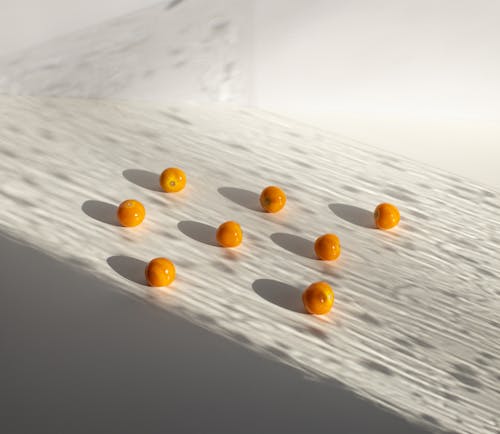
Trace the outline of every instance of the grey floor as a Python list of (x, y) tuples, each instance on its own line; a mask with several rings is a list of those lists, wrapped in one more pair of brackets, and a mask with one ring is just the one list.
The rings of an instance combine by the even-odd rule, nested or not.
[(305, 378), (301, 372), (252, 352), (237, 344), (202, 329), (176, 316), (122, 294), (119, 289), (37, 251), (0, 236), (0, 432), (8, 434), (27, 433), (106, 433), (148, 433), (215, 433), (219, 434), (262, 433), (428, 433), (424, 427), (412, 425), (401, 417), (386, 411), (332, 381), (313, 381)]

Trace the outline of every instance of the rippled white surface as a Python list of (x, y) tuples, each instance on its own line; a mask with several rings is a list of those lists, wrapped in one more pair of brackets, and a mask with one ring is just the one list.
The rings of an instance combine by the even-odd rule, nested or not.
[[(354, 142), (260, 112), (217, 107), (183, 107), (167, 109), (114, 102), (1, 97), (0, 116), (0, 227), (3, 231), (103, 277), (126, 291), (176, 312), (205, 327), (304, 370), (308, 374), (336, 378), (359, 393), (405, 415), (442, 429), (478, 434), (498, 431), (500, 414), (500, 278), (500, 194), (455, 176), (366, 148)], [(300, 293), (310, 282), (327, 279), (336, 291), (336, 305), (324, 319), (306, 315), (300, 310)], [(143, 265), (153, 257), (168, 256), (177, 266), (178, 278), (171, 288), (156, 291), (143, 284)], [(113, 208), (127, 197), (142, 200), (148, 213), (144, 224), (134, 230), (116, 226)], [(382, 200), (398, 204), (402, 215), (401, 225), (392, 232), (379, 232), (368, 226), (370, 211)], [(339, 234), (344, 251), (337, 263), (323, 263), (310, 257), (313, 239), (326, 231)], [(232, 218), (243, 226), (245, 240), (240, 249), (228, 251), (213, 245), (212, 228)], [(268, 184), (282, 185), (290, 197), (285, 210), (277, 215), (264, 214), (255, 208), (257, 195)], [(172, 196), (157, 190), (156, 179), (163, 168), (181, 166), (188, 175), (188, 187), (181, 193)]]

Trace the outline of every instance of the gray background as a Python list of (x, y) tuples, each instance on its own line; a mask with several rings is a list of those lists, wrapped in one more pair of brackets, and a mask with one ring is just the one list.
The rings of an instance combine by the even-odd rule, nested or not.
[(390, 413), (359, 397), (332, 380), (314, 380), (305, 378), (303, 373), (263, 357), (231, 341), (202, 329), (172, 314), (125, 295), (118, 289), (40, 252), (0, 236), (0, 266), (1, 280), (0, 303), (0, 431), (8, 434), (61, 433), (149, 433), (217, 433), (221, 434), (252, 433), (388, 433), (423, 434), (428, 430), (410, 424), (399, 416)]

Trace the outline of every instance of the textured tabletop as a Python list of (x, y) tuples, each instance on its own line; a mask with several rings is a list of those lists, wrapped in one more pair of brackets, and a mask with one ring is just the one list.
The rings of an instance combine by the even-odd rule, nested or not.
[[(310, 128), (267, 113), (228, 107), (189, 107), (163, 108), (117, 102), (1, 97), (0, 102), (0, 226), (2, 232), (119, 285), (126, 292), (178, 314), (210, 330), (300, 369), (312, 377), (334, 377), (356, 392), (414, 420), (423, 420), (436, 429), (476, 434), (500, 432), (500, 194), (456, 176), (369, 148), (352, 140)], [(322, 318), (303, 313), (300, 292), (313, 281), (330, 281), (336, 296), (334, 310)], [(176, 264), (178, 277), (172, 286), (163, 290), (146, 287), (143, 274), (145, 263), (156, 256), (167, 256)], [(116, 205), (128, 197), (143, 201), (147, 211), (146, 221), (138, 228), (121, 228), (115, 220)], [(318, 235), (328, 232), (337, 233), (344, 249), (340, 260), (330, 264), (313, 259), (312, 243)], [(283, 187), (289, 198), (285, 211), (272, 216), (258, 210), (258, 193), (270, 183)], [(239, 249), (227, 250), (214, 245), (214, 230), (221, 222), (233, 219), (241, 223), (245, 241)], [(396, 230), (385, 232), (372, 228), (373, 207), (384, 200), (398, 205), (403, 219)], [(158, 174), (169, 165), (185, 169), (189, 185), (180, 194), (170, 195), (158, 190)]]

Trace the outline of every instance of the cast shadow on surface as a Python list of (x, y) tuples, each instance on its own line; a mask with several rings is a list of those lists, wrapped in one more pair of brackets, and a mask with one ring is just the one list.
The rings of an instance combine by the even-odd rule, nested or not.
[(147, 286), (145, 275), (145, 270), (147, 263), (141, 260), (131, 257), (123, 255), (118, 255), (114, 256), (107, 257), (107, 262), (110, 267), (118, 274), (123, 277), (135, 283), (142, 285)]
[(367, 210), (359, 207), (347, 204), (339, 203), (333, 203), (329, 205), (330, 210), (336, 215), (342, 219), (352, 224), (366, 228), (375, 229), (374, 219), (373, 212)]
[(132, 183), (137, 185), (148, 190), (158, 192), (164, 192), (161, 188), (159, 183), (159, 179), (160, 175), (153, 172), (141, 169), (127, 169), (122, 172), (124, 178)]
[(217, 190), (221, 195), (233, 202), (237, 204), (250, 210), (260, 212), (264, 212), (260, 206), (259, 194), (246, 189), (231, 187), (221, 187)]
[(186, 220), (179, 222), (177, 226), (182, 233), (188, 237), (194, 240), (207, 245), (215, 246), (220, 247), (216, 241), (216, 228), (212, 226), (199, 222)]
[(277, 245), (286, 250), (294, 254), (307, 258), (312, 259), (316, 259), (314, 251), (314, 242), (305, 238), (293, 234), (285, 233), (273, 233), (270, 237), (273, 242)]
[(83, 203), (81, 208), (84, 213), (88, 216), (94, 219), (107, 224), (115, 226), (120, 226), (117, 217), (117, 206), (104, 202), (96, 200), (88, 200)]
[[(332, 379), (308, 380), (300, 371), (191, 323), (177, 315), (131, 298), (109, 283), (24, 245), (20, 245), (0, 235), (0, 262), (3, 266), (0, 296), (0, 327), (3, 345), (9, 349), (0, 356), (0, 399), (3, 404), (0, 431), (7, 433), (56, 433), (65, 431), (64, 427), (71, 426), (73, 434), (141, 433), (160, 434), (167, 432), (186, 434), (205, 432), (224, 434), (284, 433), (295, 434), (336, 432), (340, 433), (429, 434), (430, 430), (406, 420), (400, 415), (385, 410), (375, 403), (361, 397)], [(199, 313), (207, 325), (211, 316)], [(221, 417), (220, 408), (230, 409)], [(37, 285), (33, 285), (33, 275), (37, 275)], [(31, 273), (19, 272), (29, 267)], [(277, 356), (284, 357), (284, 351)]]
[(260, 296), (270, 302), (285, 309), (291, 310), (291, 311), (305, 314), (306, 312), (303, 305), (300, 292), (296, 287), (273, 279), (258, 279), (253, 282), (252, 287), (255, 292)]

